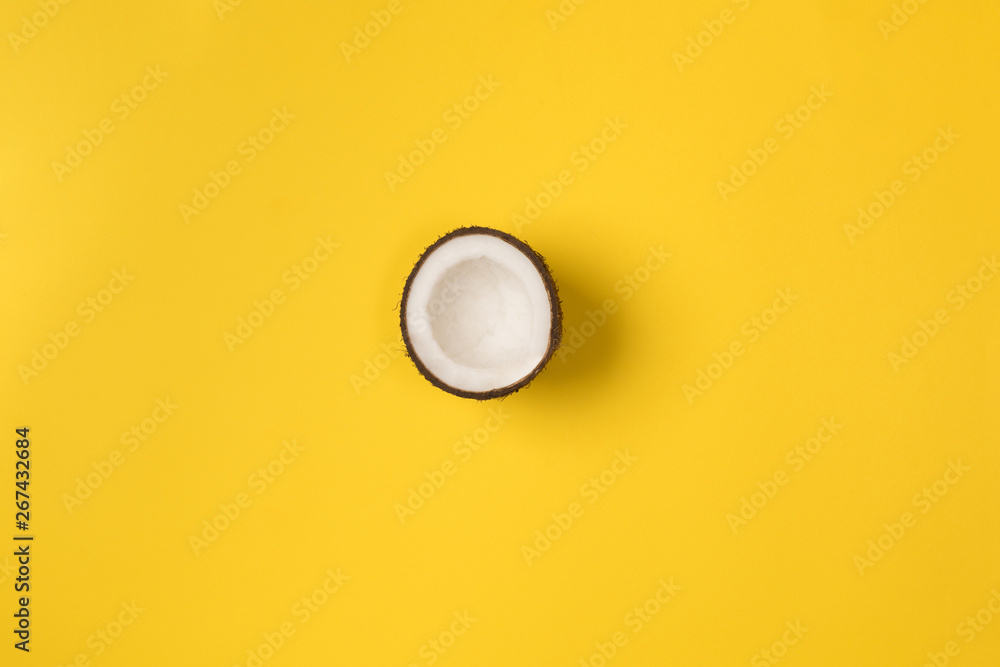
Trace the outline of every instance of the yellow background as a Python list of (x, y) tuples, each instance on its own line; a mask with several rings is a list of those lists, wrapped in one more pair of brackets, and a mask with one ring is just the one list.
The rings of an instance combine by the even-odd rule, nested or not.
[[(3, 458), (2, 495), (12, 494), (15, 426), (29, 425), (32, 442), (32, 652), (12, 649), (12, 556), (0, 557), (1, 664), (124, 665), (239, 665), (286, 621), (296, 630), (265, 665), (430, 665), (427, 646), (465, 610), (476, 619), (434, 665), (580, 665), (621, 630), (628, 640), (608, 665), (756, 665), (795, 621), (808, 629), (779, 665), (922, 665), (953, 640), (960, 649), (949, 665), (995, 665), (1000, 658), (1000, 617), (965, 642), (956, 629), (1000, 588), (1000, 520), (997, 513), (1000, 280), (990, 280), (960, 310), (948, 295), (998, 252), (1000, 10), (994, 1), (912, 3), (895, 31), (892, 2), (586, 2), (557, 22), (558, 0), (498, 2), (402, 1), (388, 25), (348, 60), (341, 46), (389, 3), (242, 3), (223, 13), (208, 0), (160, 4), (69, 1), (33, 33), (23, 22), (42, 10), (33, 0), (11, 0), (0, 11), (0, 235)], [(456, 398), (430, 386), (407, 359), (388, 354), (399, 342), (397, 305), (404, 280), (423, 248), (454, 226), (488, 225), (516, 234), (546, 258), (559, 284), (568, 332), (610, 298), (619, 310), (524, 390), (497, 405)], [(186, 222), (180, 208), (232, 159), (241, 170), (203, 212)], [(384, 176), (438, 127), (447, 139), (393, 191)], [(638, 460), (592, 505), (580, 491), (621, 449)], [(61, 181), (53, 165), (106, 117), (115, 129)], [(574, 501), (584, 513), (529, 565), (522, 549)], [(277, 288), (286, 299), (232, 352), (224, 336)], [(853, 244), (846, 227), (898, 178), (906, 190)], [(888, 357), (942, 308), (949, 319), (911, 361), (894, 368)], [(779, 470), (789, 481), (735, 534), (728, 518)], [(448, 459), (455, 473), (403, 523), (396, 507)], [(190, 539), (243, 492), (252, 503), (198, 554)], [(855, 559), (908, 510), (917, 523), (861, 573)], [(304, 450), (259, 496), (249, 479), (293, 438)], [(167, 397), (180, 406), (133, 452), (120, 439)], [(282, 276), (315, 250), (318, 236), (340, 246), (297, 291)], [(771, 137), (779, 149), (725, 199), (718, 184)], [(304, 624), (292, 609), (338, 569), (350, 579)], [(656, 593), (661, 578), (682, 588), (637, 634), (625, 616)], [(683, 391), (737, 340), (745, 349), (704, 394), (689, 401)], [(844, 426), (800, 471), (785, 459), (832, 417)], [(925, 514), (912, 499), (958, 461), (970, 470)], [(135, 278), (90, 322), (77, 310), (123, 268)], [(574, 181), (528, 225), (512, 220), (564, 169)], [(268, 124), (276, 107), (295, 116), (250, 163), (238, 147)], [(571, 159), (615, 118), (628, 126), (584, 172)], [(660, 246), (672, 256), (628, 300), (615, 288)], [(71, 321), (80, 331), (35, 377), (18, 371)], [(915, 182), (903, 169), (933, 143), (941, 127), (960, 136)], [(112, 111), (116, 100), (142, 83), (148, 65), (167, 74), (124, 119)], [(456, 128), (444, 116), (490, 75), (500, 85)], [(766, 311), (782, 288), (798, 297), (753, 343), (743, 326)], [(453, 445), (485, 426), (498, 405), (508, 417), (474, 455), (463, 461)], [(789, 137), (776, 124), (808, 101), (813, 85), (833, 94)], [(118, 449), (120, 465), (78, 506), (65, 499)], [(133, 601), (145, 611), (97, 656), (96, 637)], [(9, 502), (0, 534), (16, 532)]]

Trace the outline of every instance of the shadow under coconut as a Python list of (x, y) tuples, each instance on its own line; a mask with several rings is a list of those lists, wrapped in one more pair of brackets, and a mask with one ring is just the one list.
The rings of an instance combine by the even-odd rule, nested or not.
[(557, 276), (557, 285), (563, 316), (561, 345), (543, 370), (527, 389), (539, 390), (546, 386), (556, 386), (563, 392), (568, 384), (578, 390), (593, 392), (601, 386), (601, 381), (614, 367), (619, 351), (619, 340), (620, 330), (614, 314), (608, 315), (603, 309), (602, 302), (607, 299), (608, 295), (592, 295), (577, 287), (578, 282), (567, 276)]

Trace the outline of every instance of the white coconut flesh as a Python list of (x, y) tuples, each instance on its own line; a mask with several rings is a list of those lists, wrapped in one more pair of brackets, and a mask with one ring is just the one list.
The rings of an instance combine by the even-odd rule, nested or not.
[(529, 375), (547, 355), (552, 325), (551, 306), (545, 283), (537, 268), (523, 252), (500, 238), (487, 234), (467, 234), (453, 237), (430, 252), (413, 278), (406, 301), (406, 325), (411, 347), (425, 368), (443, 383), (466, 392), (484, 392), (507, 387)]

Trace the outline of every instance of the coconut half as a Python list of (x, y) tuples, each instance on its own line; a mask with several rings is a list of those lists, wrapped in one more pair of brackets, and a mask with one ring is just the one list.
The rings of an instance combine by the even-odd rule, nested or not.
[(524, 243), (504, 232), (484, 227), (464, 227), (446, 234), (424, 251), (406, 281), (401, 301), (400, 318), (404, 345), (419, 371), (435, 386), (458, 396), (482, 400), (506, 396), (528, 384), (550, 360), (561, 340), (561, 311), (555, 283), (543, 258)]

